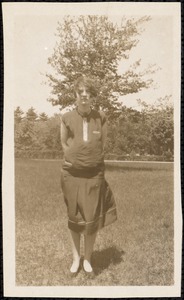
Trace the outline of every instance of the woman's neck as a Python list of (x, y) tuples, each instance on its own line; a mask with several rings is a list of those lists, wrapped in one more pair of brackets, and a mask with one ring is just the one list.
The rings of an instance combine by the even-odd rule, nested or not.
[(89, 115), (91, 111), (91, 107), (85, 108), (77, 107), (77, 109), (79, 113), (79, 114), (84, 115), (82, 114), (86, 115)]

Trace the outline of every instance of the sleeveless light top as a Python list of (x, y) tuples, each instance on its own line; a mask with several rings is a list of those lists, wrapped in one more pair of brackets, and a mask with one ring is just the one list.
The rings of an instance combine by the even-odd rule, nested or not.
[(76, 109), (72, 111), (65, 113), (62, 117), (62, 121), (66, 128), (68, 132), (68, 138), (67, 143), (69, 147), (65, 153), (65, 160), (72, 164), (72, 168), (76, 169), (95, 168), (103, 164), (104, 160), (103, 146), (102, 141), (102, 127), (106, 121), (105, 115), (101, 112), (96, 112), (98, 111), (93, 110), (86, 116), (80, 114)]

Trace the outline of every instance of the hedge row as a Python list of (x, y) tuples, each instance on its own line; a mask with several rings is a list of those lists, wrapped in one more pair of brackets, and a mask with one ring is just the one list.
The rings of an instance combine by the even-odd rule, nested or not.
[(106, 154), (105, 157), (106, 160), (111, 160), (134, 161), (174, 161), (174, 157), (173, 156), (169, 156), (169, 157), (166, 155), (159, 156), (153, 155), (134, 155), (136, 156), (130, 155), (120, 155), (110, 154)]
[[(15, 157), (17, 158), (21, 158), (40, 159), (61, 159), (63, 158), (63, 154), (62, 151), (54, 150), (56, 151), (48, 150), (41, 151), (39, 150), (16, 150), (15, 153)], [(173, 156), (164, 155), (160, 156), (150, 155), (143, 155), (139, 156), (135, 155), (122, 155), (110, 154), (106, 154), (105, 156), (105, 160), (113, 160), (132, 161), (172, 161), (174, 160)]]
[(22, 158), (39, 159), (62, 159), (63, 156), (62, 151), (54, 150), (41, 150), (43, 151), (37, 150), (16, 150), (15, 153), (15, 158)]

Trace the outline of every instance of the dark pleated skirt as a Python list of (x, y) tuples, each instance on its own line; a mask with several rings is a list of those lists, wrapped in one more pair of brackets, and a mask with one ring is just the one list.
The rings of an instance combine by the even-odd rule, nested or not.
[(116, 221), (117, 217), (115, 201), (111, 190), (107, 182), (104, 177), (104, 171), (96, 172), (89, 177), (89, 172), (87, 173), (80, 172), (80, 174), (72, 174), (66, 170), (62, 170), (61, 175), (61, 185), (64, 197), (65, 202), (67, 207), (68, 217), (68, 227), (73, 231), (83, 234), (92, 234), (105, 226), (110, 224)]

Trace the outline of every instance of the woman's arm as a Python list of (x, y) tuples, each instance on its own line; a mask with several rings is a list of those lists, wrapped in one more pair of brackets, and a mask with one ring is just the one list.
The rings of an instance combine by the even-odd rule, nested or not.
[(68, 138), (68, 131), (65, 125), (61, 119), (60, 135), (61, 140), (61, 144), (64, 152), (65, 154), (65, 152), (68, 148), (67, 142)]
[(106, 120), (102, 126), (102, 145), (104, 151), (107, 136), (107, 127)]

